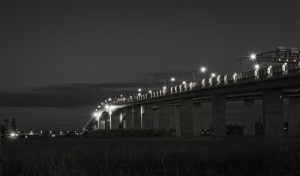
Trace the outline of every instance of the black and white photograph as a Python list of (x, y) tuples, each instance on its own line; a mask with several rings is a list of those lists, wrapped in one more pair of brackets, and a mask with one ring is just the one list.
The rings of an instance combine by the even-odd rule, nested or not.
[(224, 176), (255, 175), (268, 176), (283, 175), (293, 176), (300, 175), (300, 0), (0, 0), (0, 176), (184, 176)]

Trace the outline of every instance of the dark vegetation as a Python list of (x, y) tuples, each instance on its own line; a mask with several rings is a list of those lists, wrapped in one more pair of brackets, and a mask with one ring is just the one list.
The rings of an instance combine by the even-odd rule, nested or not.
[(108, 139), (108, 144), (107, 161), (105, 155), (105, 139), (69, 138), (48, 138), (48, 140), (32, 139), (21, 139), (17, 142), (11, 143), (2, 139), (3, 167), (3, 175), (12, 176), (16, 175), (31, 176), (41, 176), (46, 175), (55, 176), (88, 175), (86, 176), (101, 175), (143, 175), (300, 175), (300, 138), (272, 138), (235, 136), (220, 138), (214, 138), (210, 136), (206, 136), (199, 138), (192, 138), (188, 139), (178, 138), (144, 138)]

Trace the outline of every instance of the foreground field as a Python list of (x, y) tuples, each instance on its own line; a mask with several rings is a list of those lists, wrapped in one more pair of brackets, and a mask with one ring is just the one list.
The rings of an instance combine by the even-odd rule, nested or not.
[(38, 176), (49, 175), (53, 176), (84, 175), (90, 176), (97, 175), (207, 175), (300, 175), (300, 138), (267, 139), (263, 138), (245, 138), (241, 137), (227, 138), (219, 138), (203, 137), (192, 139), (164, 138), (140, 139), (112, 139), (108, 140), (108, 146), (107, 161), (105, 158), (105, 140), (101, 139), (54, 139), (49, 141), (29, 140), (21, 140), (17, 143), (6, 142), (2, 140), (3, 166), (3, 175), (14, 176), (14, 175), (31, 176)]

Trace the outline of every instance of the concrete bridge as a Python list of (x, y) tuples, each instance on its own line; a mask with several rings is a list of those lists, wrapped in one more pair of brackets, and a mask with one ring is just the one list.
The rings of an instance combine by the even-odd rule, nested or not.
[[(181, 136), (198, 136), (202, 135), (201, 103), (206, 102), (212, 102), (213, 131), (215, 136), (226, 136), (226, 101), (243, 101), (243, 135), (255, 135), (255, 99), (262, 99), (263, 109), (263, 128), (265, 137), (284, 137), (283, 106), (283, 98), (289, 98), (288, 123), (288, 135), (293, 136), (300, 135), (299, 125), (300, 121), (300, 63), (299, 58), (288, 61), (284, 58), (279, 58), (279, 65), (272, 66), (265, 68), (257, 68), (250, 71), (228, 75), (216, 75), (209, 78), (196, 82), (192, 82), (169, 88), (164, 87), (160, 90), (153, 91), (143, 94), (139, 94), (135, 97), (131, 96), (126, 99), (112, 101), (96, 111), (97, 115), (91, 119), (98, 123), (97, 129), (101, 129), (100, 120), (101, 112), (105, 110), (110, 112), (110, 129), (117, 129), (121, 121), (124, 122), (123, 127), (126, 129), (154, 129), (153, 111), (159, 108), (159, 129), (170, 130), (170, 117), (169, 106), (176, 106), (176, 133)], [(281, 63), (283, 59), (285, 62)]]

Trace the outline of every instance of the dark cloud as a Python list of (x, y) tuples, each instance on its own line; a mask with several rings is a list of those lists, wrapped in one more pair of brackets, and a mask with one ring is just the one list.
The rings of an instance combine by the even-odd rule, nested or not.
[[(139, 87), (146, 91), (159, 89), (166, 82), (170, 85), (168, 82), (170, 78), (171, 72), (176, 72), (174, 71), (164, 71), (147, 75), (139, 80), (132, 82), (98, 83), (85, 83), (63, 84), (46, 86), (38, 87), (31, 87), (20, 89), (16, 89), (9, 91), (7, 90), (1, 91), (0, 95), (1, 99), (0, 102), (2, 107), (70, 107), (91, 106), (95, 106), (109, 97), (116, 97), (122, 94), (126, 97), (133, 95), (134, 91), (136, 92)], [(178, 75), (185, 78), (189, 73), (188, 71), (180, 70), (176, 71)]]

